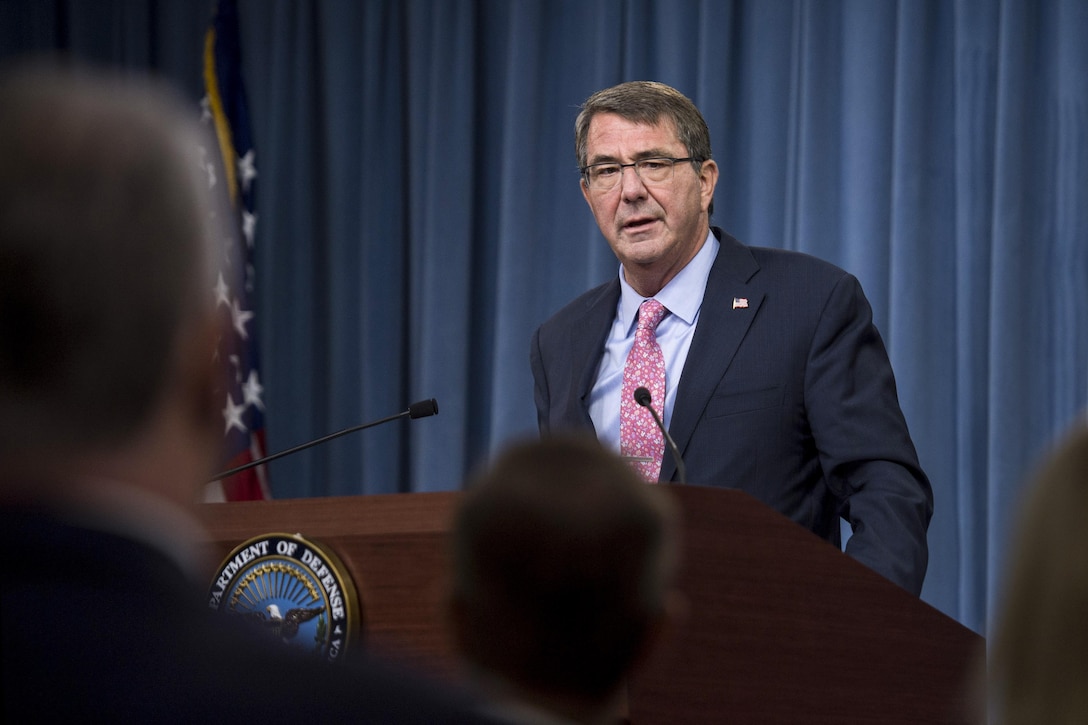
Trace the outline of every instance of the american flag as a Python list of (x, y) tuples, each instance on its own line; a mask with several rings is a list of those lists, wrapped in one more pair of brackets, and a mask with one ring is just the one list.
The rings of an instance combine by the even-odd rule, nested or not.
[[(266, 452), (263, 389), (260, 382), (254, 306), (254, 236), (257, 220), (255, 205), (257, 170), (242, 76), (238, 12), (235, 0), (220, 0), (205, 36), (203, 67), (205, 95), (201, 102), (203, 121), (214, 129), (218, 158), (205, 157), (205, 168), (214, 193), (228, 193), (233, 214), (214, 293), (219, 311), (227, 318), (216, 355), (224, 370), (222, 397), (223, 430), (225, 438), (225, 458), (222, 471), (262, 458)], [(269, 499), (270, 494), (264, 465), (234, 475), (208, 487), (205, 499), (234, 501)]]

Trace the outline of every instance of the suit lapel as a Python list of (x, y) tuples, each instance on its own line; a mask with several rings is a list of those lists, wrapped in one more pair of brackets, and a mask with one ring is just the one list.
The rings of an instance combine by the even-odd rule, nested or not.
[[(765, 297), (765, 289), (751, 281), (760, 269), (749, 249), (728, 235), (715, 228), (714, 233), (720, 238), (721, 246), (709, 275), (697, 325), (682, 373), (670, 426), (670, 432), (682, 455), (714, 391), (723, 377)], [(666, 454), (662, 472), (662, 480), (669, 480), (675, 473), (676, 465), (671, 456)]]
[(580, 316), (570, 330), (570, 338), (571, 380), (576, 382), (577, 399), (581, 404), (581, 412), (585, 419), (589, 421), (588, 398), (595, 380), (595, 375), (604, 350), (606, 340), (615, 316), (620, 294), (620, 285), (618, 279), (613, 280), (601, 286), (597, 292), (588, 298)]

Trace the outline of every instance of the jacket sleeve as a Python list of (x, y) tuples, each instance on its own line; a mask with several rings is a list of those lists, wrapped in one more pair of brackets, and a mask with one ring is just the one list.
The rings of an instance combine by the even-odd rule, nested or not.
[(828, 484), (841, 503), (841, 515), (848, 521), (853, 532), (845, 548), (848, 554), (915, 594), (920, 594), (928, 562), (927, 528), (934, 508), (931, 484), (921, 468), (898, 401), (895, 380), (884, 344), (872, 320), (871, 308), (857, 279), (845, 273), (829, 294), (814, 335), (805, 374), (805, 399), (813, 434)]

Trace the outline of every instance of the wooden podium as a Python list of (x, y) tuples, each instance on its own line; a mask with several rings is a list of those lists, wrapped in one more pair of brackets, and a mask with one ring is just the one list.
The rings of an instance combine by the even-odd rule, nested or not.
[[(678, 498), (684, 521), (683, 555), (679, 583), (689, 610), (673, 634), (628, 686), (628, 707), (630, 723), (955, 723), (971, 723), (971, 675), (983, 656), (984, 639), (744, 493), (732, 490), (686, 485), (667, 488)], [(342, 497), (202, 505), (202, 515), (210, 535), (206, 552), (213, 568), (241, 541), (268, 533), (298, 533), (332, 547), (351, 573), (360, 597), (366, 642), (432, 674), (452, 676), (458, 672), (442, 611), (449, 569), (447, 539), (459, 492)]]

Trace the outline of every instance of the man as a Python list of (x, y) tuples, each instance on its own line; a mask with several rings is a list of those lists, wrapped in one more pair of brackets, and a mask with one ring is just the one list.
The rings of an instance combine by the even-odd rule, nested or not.
[[(576, 151), (582, 174), (581, 191), (620, 264), (619, 278), (593, 289), (563, 308), (534, 333), (531, 352), (539, 424), (542, 431), (592, 427), (601, 440), (636, 460), (649, 480), (675, 480), (678, 462), (668, 455), (647, 409), (634, 405), (631, 391), (644, 386), (675, 441), (692, 483), (740, 488), (838, 546), (841, 516), (853, 526), (846, 552), (911, 592), (920, 593), (928, 560), (926, 533), (932, 510), (931, 486), (921, 469), (898, 402), (889, 360), (858, 280), (840, 269), (804, 254), (745, 246), (709, 223), (719, 170), (711, 155), (709, 131), (698, 109), (677, 90), (656, 82), (630, 82), (598, 92), (586, 101), (576, 122)], [(643, 300), (655, 310), (656, 329), (635, 330)]]
[(512, 445), (471, 483), (454, 520), (452, 618), (455, 640), (494, 705), (491, 711), (503, 721), (521, 723), (618, 723), (623, 707), (624, 681), (659, 639), (678, 601), (671, 588), (677, 555), (677, 515), (672, 501), (661, 490), (645, 485), (625, 462), (590, 437), (559, 437)]
[(161, 89), (144, 85), (130, 75), (126, 83), (102, 76), (34, 66), (11, 69), (0, 76), (0, 429), (0, 636), (4, 722), (471, 722), (469, 707), (357, 655), (354, 666), (332, 667), (240, 630), (205, 607), (207, 584), (192, 549), (203, 538), (190, 508), (217, 463), (222, 420), (215, 400), (216, 379), (212, 241), (220, 238), (210, 226), (205, 182), (197, 177), (197, 132), (182, 116), (191, 111)]

